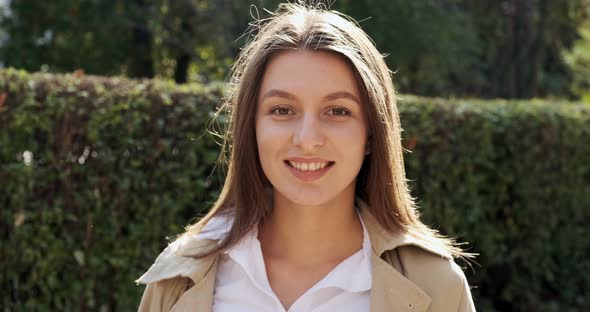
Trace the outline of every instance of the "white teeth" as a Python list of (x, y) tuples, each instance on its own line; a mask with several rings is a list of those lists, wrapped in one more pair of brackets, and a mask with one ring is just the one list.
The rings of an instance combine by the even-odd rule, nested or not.
[(289, 164), (294, 167), (302, 171), (313, 171), (321, 169), (326, 167), (328, 163), (327, 162), (319, 163), (297, 163), (289, 160)]

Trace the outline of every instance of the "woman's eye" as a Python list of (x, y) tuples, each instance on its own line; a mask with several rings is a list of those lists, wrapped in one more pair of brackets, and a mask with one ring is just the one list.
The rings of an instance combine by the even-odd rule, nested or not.
[(336, 107), (338, 108), (332, 108), (329, 110), (333, 113), (330, 115), (339, 116), (345, 116), (350, 115), (350, 112), (346, 109)]
[[(277, 106), (277, 107), (272, 108), (271, 113), (275, 115), (282, 116), (284, 116), (293, 115), (294, 113), (290, 108), (281, 106)], [(334, 116), (347, 116), (351, 114), (350, 111), (344, 108), (339, 107), (329, 108), (329, 115)]]
[(285, 107), (280, 107), (280, 106), (272, 109), (271, 111), (273, 114), (282, 115), (289, 115), (291, 110), (289, 108)]

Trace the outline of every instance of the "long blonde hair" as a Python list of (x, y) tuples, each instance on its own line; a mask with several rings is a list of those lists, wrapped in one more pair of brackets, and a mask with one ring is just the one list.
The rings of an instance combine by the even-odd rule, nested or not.
[(197, 234), (211, 218), (220, 214), (231, 214), (233, 222), (227, 234), (218, 246), (197, 257), (203, 257), (228, 249), (270, 213), (272, 208), (267, 191), (269, 183), (260, 165), (255, 132), (255, 115), (260, 82), (269, 59), (280, 53), (296, 50), (328, 51), (344, 57), (353, 68), (361, 90), (369, 128), (371, 151), (366, 157), (357, 177), (356, 196), (368, 204), (371, 213), (385, 230), (401, 230), (429, 243), (441, 246), (455, 257), (471, 256), (461, 250), (453, 240), (443, 237), (420, 221), (416, 205), (408, 187), (404, 167), (400, 120), (390, 72), (382, 56), (368, 36), (355, 21), (343, 14), (315, 5), (307, 5), (300, 3), (280, 4), (277, 11), (269, 18), (259, 21), (258, 32), (242, 51), (232, 69), (226, 98), (218, 113), (230, 115), (221, 155), (227, 157), (227, 175), (220, 195), (208, 213), (197, 223), (187, 226), (185, 234)]

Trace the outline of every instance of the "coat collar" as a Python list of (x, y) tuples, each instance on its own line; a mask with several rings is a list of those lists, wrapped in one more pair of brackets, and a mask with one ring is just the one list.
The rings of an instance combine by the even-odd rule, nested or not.
[[(401, 246), (411, 245), (416, 246), (444, 258), (452, 260), (452, 256), (441, 247), (427, 242), (401, 231), (390, 232), (382, 228), (370, 211), (366, 203), (357, 197), (356, 202), (370, 238), (372, 247), (371, 261), (372, 269), (371, 312), (388, 311), (426, 311), (431, 301), (430, 297), (414, 283), (405, 277), (389, 263), (382, 258), (383, 253)], [(190, 257), (214, 246), (220, 241), (209, 239), (200, 239), (195, 235), (185, 235), (170, 244), (157, 258), (155, 262), (146, 273), (139, 278), (136, 283), (146, 284), (180, 276), (190, 278), (194, 285), (182, 295), (172, 311), (182, 311), (189, 310), (210, 311), (212, 303), (215, 278), (218, 265), (219, 256), (214, 256), (198, 259)]]
[(389, 263), (382, 258), (383, 254), (388, 251), (393, 250), (399, 247), (409, 245), (416, 246), (446, 259), (452, 259), (452, 256), (443, 248), (402, 231), (388, 231), (383, 228), (371, 213), (369, 207), (364, 201), (357, 197), (356, 202), (370, 237), (371, 243), (373, 249), (372, 256), (372, 265), (373, 269), (372, 273), (373, 283), (371, 291), (371, 312), (400, 311), (426, 311), (432, 299), (420, 288), (401, 273)]
[(434, 254), (438, 255), (444, 258), (452, 260), (451, 254), (442, 246), (432, 243), (420, 238), (404, 232), (400, 230), (394, 231), (388, 231), (382, 227), (373, 215), (371, 214), (369, 206), (361, 199), (357, 197), (355, 202), (361, 213), (361, 216), (369, 233), (371, 244), (375, 253), (380, 256), (385, 252), (401, 246), (411, 245), (419, 247)]
[(192, 311), (211, 311), (216, 272), (218, 265), (219, 256), (212, 256), (196, 259), (191, 256), (207, 250), (217, 244), (218, 240), (200, 239), (195, 235), (187, 234), (172, 242), (157, 258), (154, 264), (150, 267), (148, 271), (139, 278), (135, 282), (139, 284), (147, 284), (180, 276), (188, 278), (195, 284), (183, 294), (174, 305), (171, 312)]

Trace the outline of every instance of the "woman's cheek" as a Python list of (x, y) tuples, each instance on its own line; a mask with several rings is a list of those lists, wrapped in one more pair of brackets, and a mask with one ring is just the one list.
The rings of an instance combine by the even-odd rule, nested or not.
[(287, 136), (287, 131), (284, 126), (270, 120), (260, 120), (257, 126), (257, 143), (261, 159), (267, 159), (273, 157), (272, 155), (276, 153), (285, 143)]
[(348, 148), (356, 148), (358, 144), (358, 146), (364, 146), (366, 135), (366, 128), (360, 123), (354, 122), (338, 125), (331, 127), (329, 136), (331, 137), (333, 141), (341, 142), (341, 144), (345, 144)]
[(286, 126), (271, 120), (261, 121), (258, 127), (257, 134), (258, 139), (260, 143), (264, 143), (268, 142), (277, 143), (276, 141), (281, 139), (287, 135), (288, 130)]

